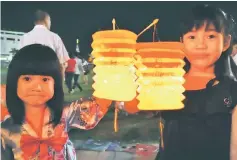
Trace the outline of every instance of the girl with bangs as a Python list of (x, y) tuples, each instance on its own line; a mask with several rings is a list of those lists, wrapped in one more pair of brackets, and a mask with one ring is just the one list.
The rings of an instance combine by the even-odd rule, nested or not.
[(237, 73), (235, 69), (229, 67), (230, 57), (229, 49), (231, 44), (231, 36), (233, 32), (233, 19), (228, 18), (231, 17), (220, 9), (207, 5), (200, 5), (193, 8), (190, 13), (186, 13), (188, 17), (181, 23), (182, 36), (181, 38), (185, 48), (186, 58), (186, 64), (185, 68), (186, 72), (184, 86), (186, 90), (184, 94), (186, 98), (184, 101), (185, 106), (183, 110), (161, 112), (165, 121), (164, 134), (163, 140), (164, 144), (156, 158), (158, 160), (237, 160), (237, 86), (236, 77), (230, 75), (231, 72)]
[(107, 106), (101, 107), (96, 104), (94, 100), (85, 100), (81, 103), (75, 102), (68, 106), (63, 108), (64, 97), (60, 64), (56, 54), (51, 48), (38, 44), (33, 44), (20, 49), (16, 55), (13, 58), (9, 66), (7, 77), (6, 100), (8, 110), (11, 116), (1, 123), (1, 160), (76, 160), (76, 153), (72, 143), (67, 134), (71, 128), (90, 129), (94, 128), (102, 118), (108, 109)]

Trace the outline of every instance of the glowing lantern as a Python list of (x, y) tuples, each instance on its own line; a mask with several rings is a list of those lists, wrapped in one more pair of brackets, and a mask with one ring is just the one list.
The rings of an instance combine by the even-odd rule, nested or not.
[(136, 65), (137, 69), (136, 73), (138, 77), (137, 82), (139, 84), (138, 91), (139, 95), (136, 97), (139, 101), (138, 108), (141, 110), (171, 110), (180, 109), (184, 107), (182, 102), (185, 98), (182, 94), (185, 90), (183, 86), (184, 80), (183, 75), (184, 77), (185, 72), (183, 69), (184, 64), (185, 64), (183, 60), (184, 56), (183, 47), (182, 43), (174, 42), (152, 42), (150, 43), (138, 43), (137, 46)]
[(94, 69), (95, 75), (93, 78), (95, 82), (92, 87), (95, 89), (93, 96), (100, 98), (112, 100), (117, 101), (130, 101), (136, 96), (137, 84), (135, 83), (136, 77), (135, 73), (134, 60), (133, 56), (135, 55), (136, 51), (136, 45), (137, 35), (132, 32), (125, 30), (108, 30), (106, 31), (100, 31), (93, 34), (93, 41), (92, 46), (93, 50), (92, 54), (94, 58), (95, 58), (93, 62), (96, 66)]

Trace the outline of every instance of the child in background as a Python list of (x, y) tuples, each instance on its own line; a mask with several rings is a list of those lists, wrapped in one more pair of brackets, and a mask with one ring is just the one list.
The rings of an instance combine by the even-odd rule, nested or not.
[(81, 91), (83, 90), (78, 81), (80, 77), (80, 74), (83, 78), (84, 76), (84, 70), (82, 65), (82, 61), (76, 54), (75, 58), (76, 64), (75, 69), (74, 76), (73, 80), (74, 78), (73, 91), (77, 86), (80, 90)]
[(74, 93), (74, 89), (72, 87), (72, 81), (73, 79), (76, 66), (76, 63), (75, 56), (76, 55), (72, 54), (71, 53), (70, 58), (67, 62), (67, 67), (65, 71), (66, 84), (68, 88), (68, 92), (70, 93)]
[(83, 79), (86, 85), (88, 85), (88, 76), (90, 69), (89, 71), (89, 66), (87, 61), (84, 59), (82, 59), (82, 63), (84, 70), (84, 74)]

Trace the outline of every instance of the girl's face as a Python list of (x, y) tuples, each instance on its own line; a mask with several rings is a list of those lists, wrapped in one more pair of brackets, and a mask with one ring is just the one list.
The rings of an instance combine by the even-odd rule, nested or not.
[(53, 97), (54, 93), (54, 79), (50, 76), (32, 75), (21, 75), (18, 80), (17, 89), (17, 94), (20, 99), (26, 104), (28, 105), (41, 106), (43, 105)]
[(231, 36), (227, 37), (225, 41), (224, 42), (224, 37), (223, 33), (221, 33), (217, 32), (214, 25), (210, 23), (209, 27), (206, 27), (207, 23), (204, 23), (204, 25), (198, 29), (194, 28), (183, 36), (183, 41), (185, 49), (186, 56), (188, 60), (191, 64), (191, 67), (202, 69), (208, 68), (213, 66), (215, 62), (219, 59), (222, 53), (222, 52), (227, 50), (230, 44), (230, 42)]

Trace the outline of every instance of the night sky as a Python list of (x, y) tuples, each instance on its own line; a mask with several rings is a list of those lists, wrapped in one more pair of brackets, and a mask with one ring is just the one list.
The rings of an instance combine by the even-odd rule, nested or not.
[[(76, 38), (80, 38), (80, 49), (85, 58), (91, 52), (92, 34), (99, 30), (112, 29), (112, 19), (115, 18), (118, 26), (121, 29), (128, 29), (138, 34), (156, 18), (160, 19), (158, 26), (158, 36), (162, 41), (175, 40), (179, 40), (179, 34), (177, 26), (179, 25), (179, 19), (185, 12), (189, 8), (196, 4), (204, 3), (207, 4), (212, 4), (223, 9), (225, 11), (233, 15), (237, 22), (237, 2), (232, 1), (230, 2), (166, 2), (127, 2), (123, 1), (117, 2), (78, 2), (1, 2), (1, 29), (16, 31), (27, 32), (33, 28), (34, 18), (33, 20), (34, 12), (38, 9), (45, 10), (50, 14), (52, 23), (51, 30), (59, 35), (63, 40), (68, 51), (71, 52), (75, 51)], [(139, 39), (139, 41), (152, 41), (152, 35), (153, 29), (151, 29), (144, 33)]]

